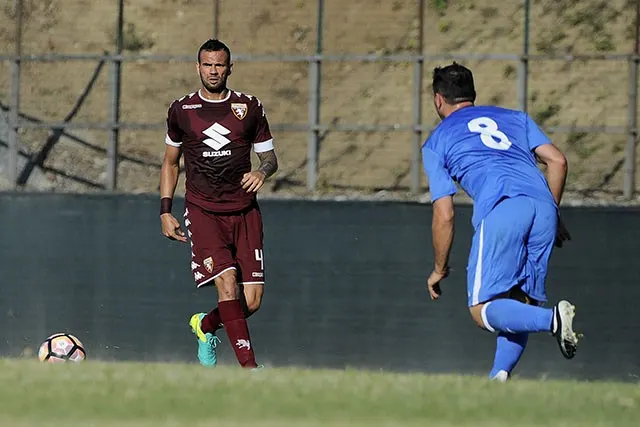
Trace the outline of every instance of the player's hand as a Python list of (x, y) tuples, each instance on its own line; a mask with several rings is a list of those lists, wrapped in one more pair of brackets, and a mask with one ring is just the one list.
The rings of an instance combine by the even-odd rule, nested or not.
[(263, 186), (265, 179), (265, 174), (260, 171), (250, 171), (252, 172), (245, 173), (241, 182), (242, 188), (249, 192), (257, 192)]
[(162, 231), (163, 235), (171, 240), (176, 240), (182, 242), (186, 242), (187, 240), (185, 234), (182, 230), (178, 221), (173, 215), (169, 213), (165, 213), (160, 216), (161, 218)]
[(427, 286), (430, 296), (432, 300), (437, 300), (442, 294), (440, 286), (440, 282), (447, 277), (449, 273), (449, 269), (444, 269), (446, 270), (442, 272), (434, 270), (430, 275), (427, 281)]
[(561, 217), (558, 217), (557, 231), (555, 241), (555, 247), (562, 248), (565, 241), (572, 239)]

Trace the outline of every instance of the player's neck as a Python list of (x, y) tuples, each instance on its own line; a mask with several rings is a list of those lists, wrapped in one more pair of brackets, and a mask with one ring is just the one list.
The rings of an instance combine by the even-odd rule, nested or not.
[(462, 109), (465, 108), (474, 106), (474, 102), (464, 102), (452, 105), (451, 105), (445, 113), (445, 118), (452, 114), (453, 113)]
[(200, 95), (207, 100), (215, 101), (224, 100), (227, 96), (229, 91), (226, 87), (217, 92), (211, 92), (206, 89), (207, 88), (202, 87), (200, 91)]

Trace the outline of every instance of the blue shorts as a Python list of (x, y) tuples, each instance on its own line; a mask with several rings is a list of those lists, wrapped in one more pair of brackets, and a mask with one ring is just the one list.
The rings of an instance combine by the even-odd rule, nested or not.
[(548, 263), (555, 241), (558, 213), (555, 204), (542, 202), (525, 196), (520, 196), (505, 199), (495, 206), (483, 220), (474, 235), (467, 270), (467, 283), (468, 305), (471, 306), (488, 301), (518, 285), (530, 297), (541, 303), (547, 301), (545, 285)]

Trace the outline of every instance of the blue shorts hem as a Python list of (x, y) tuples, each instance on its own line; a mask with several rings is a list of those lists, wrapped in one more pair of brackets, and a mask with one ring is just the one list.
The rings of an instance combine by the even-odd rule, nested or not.
[[(485, 294), (478, 298), (478, 302), (474, 305), (472, 297), (468, 297), (468, 307), (473, 307), (473, 306), (486, 303), (494, 299), (499, 295), (504, 294), (514, 287), (512, 286), (506, 289), (496, 292), (492, 292), (488, 294)], [(528, 296), (532, 299), (536, 300), (541, 305), (545, 304), (548, 300), (545, 294), (544, 296), (538, 295), (534, 295), (529, 293), (524, 290), (521, 290)]]

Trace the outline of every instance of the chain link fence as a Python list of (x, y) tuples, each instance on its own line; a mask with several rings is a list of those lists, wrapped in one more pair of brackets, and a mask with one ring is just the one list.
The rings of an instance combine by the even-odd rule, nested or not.
[(0, 11), (0, 174), (3, 188), (85, 192), (89, 191), (156, 192), (164, 139), (166, 110), (171, 101), (197, 89), (199, 83), (194, 64), (198, 46), (209, 37), (219, 37), (231, 47), (235, 65), (230, 87), (258, 96), (264, 102), (276, 137), (281, 169), (265, 191), (286, 194), (369, 194), (382, 191), (414, 196), (427, 189), (419, 154), (420, 145), (438, 121), (430, 104), (430, 76), (432, 68), (456, 60), (473, 68), (480, 102), (527, 110), (552, 136), (554, 141), (567, 152), (570, 162), (569, 189), (587, 194), (600, 193), (632, 198), (638, 183), (635, 172), (637, 164), (638, 1), (509, 0), (498, 6), (488, 0), (320, 0), (312, 1), (290, 0), (152, 0), (93, 2), (86, 0), (10, 0)]

